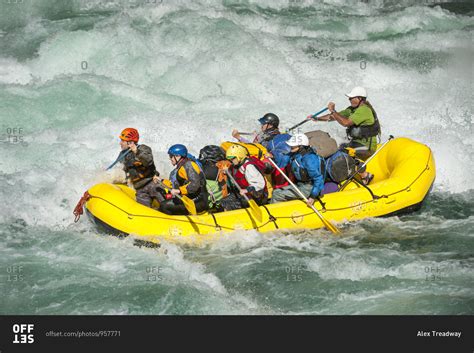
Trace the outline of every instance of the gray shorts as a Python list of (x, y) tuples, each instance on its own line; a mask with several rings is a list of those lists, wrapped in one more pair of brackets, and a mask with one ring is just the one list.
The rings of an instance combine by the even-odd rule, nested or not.
[[(291, 185), (289, 185), (282, 188), (274, 189), (272, 196), (271, 203), (281, 202), (286, 201), (298, 199), (302, 199), (301, 197), (294, 189)], [(312, 183), (297, 183), (295, 184), (302, 193), (308, 198), (312, 188)]]

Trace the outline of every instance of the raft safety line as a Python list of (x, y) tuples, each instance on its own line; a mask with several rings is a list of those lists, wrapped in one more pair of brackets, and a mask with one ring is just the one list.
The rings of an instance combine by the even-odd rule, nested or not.
[[(321, 205), (322, 208), (321, 211), (325, 212), (326, 210), (325, 204), (326, 205), (322, 200), (320, 196), (317, 196), (316, 199)], [(322, 197), (324, 196), (323, 194)]]
[(274, 217), (270, 212), (266, 206), (267, 205), (262, 205), (262, 206), (266, 211), (267, 212), (269, 217), (269, 221), (265, 223), (262, 227), (267, 224), (271, 221), (273, 222), (277, 230), (278, 228), (279, 230), (279, 227), (277, 223), (276, 222), (277, 218)]
[[(379, 196), (379, 198), (388, 198), (388, 197), (405, 191), (411, 188), (411, 187), (426, 171), (430, 169), (429, 165), (429, 161), (431, 157), (432, 153), (430, 148), (430, 153), (425, 167), (420, 173), (409, 185), (404, 188), (389, 194), (385, 195)], [(230, 230), (234, 231), (238, 229), (230, 227), (222, 226), (218, 224), (214, 214), (213, 213), (209, 213), (212, 217), (215, 223), (214, 225), (206, 223), (191, 221), (193, 220), (172, 219), (173, 221), (186, 222), (190, 222), (198, 225), (210, 227)], [(89, 194), (91, 199), (93, 198), (97, 198), (113, 206), (129, 216), (134, 217), (157, 218), (157, 219), (170, 220), (170, 218), (162, 217), (158, 216), (142, 215), (138, 215), (129, 213), (118, 206), (105, 199), (101, 197), (95, 196)], [(267, 225), (268, 223), (273, 222), (276, 228), (279, 229), (279, 228), (276, 222), (279, 219), (291, 219), (295, 216), (284, 216), (274, 217), (267, 208), (266, 205), (262, 205), (265, 209), (269, 215), (269, 220), (263, 224), (252, 229), (257, 230)], [(352, 206), (348, 207), (330, 209), (332, 208), (326, 209), (325, 207), (321, 210), (330, 211), (337, 211), (344, 210), (352, 208)], [(363, 205), (371, 203), (378, 199), (372, 199), (372, 200), (360, 203)], [(314, 214), (314, 212), (310, 211), (307, 213), (300, 216), (308, 216)], [(304, 201), (299, 199), (299, 201), (304, 202)]]
[[(428, 160), (426, 163), (425, 167), (420, 173), (409, 185), (404, 188), (386, 195), (379, 196), (379, 198), (387, 198), (396, 194), (401, 193), (411, 188), (412, 185), (416, 183), (416, 182), (426, 171), (430, 169), (429, 164), (429, 163), (432, 153), (430, 148), (430, 154), (429, 152)], [(336, 211), (345, 210), (353, 207), (342, 207), (344, 208), (328, 209), (330, 211)], [(364, 205), (373, 202), (377, 200), (369, 200), (371, 201), (362, 202), (361, 205)], [(290, 217), (286, 217), (284, 218), (288, 218)]]
[(209, 212), (209, 213), (212, 217), (214, 221), (216, 230), (221, 231), (222, 229), (222, 228), (218, 223), (215, 216), (212, 212)]
[(75, 215), (74, 223), (77, 223), (83, 213), (83, 209), (84, 205), (90, 198), (91, 197), (87, 190), (81, 198), (75, 207), (73, 211), (74, 217)]

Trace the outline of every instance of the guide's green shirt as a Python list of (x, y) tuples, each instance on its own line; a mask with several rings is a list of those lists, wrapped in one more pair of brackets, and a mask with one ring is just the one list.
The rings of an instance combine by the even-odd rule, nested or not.
[[(345, 117), (350, 119), (355, 125), (360, 125), (364, 126), (371, 125), (375, 123), (375, 119), (371, 109), (365, 104), (360, 106), (353, 111), (349, 107), (339, 112), (339, 114)], [(376, 136), (366, 139), (354, 139), (353, 141), (360, 143), (368, 147), (371, 151), (375, 151), (377, 147), (377, 137)]]

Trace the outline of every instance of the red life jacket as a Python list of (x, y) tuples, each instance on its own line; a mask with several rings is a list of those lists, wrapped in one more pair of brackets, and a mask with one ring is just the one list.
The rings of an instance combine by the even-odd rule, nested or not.
[[(271, 179), (273, 187), (273, 189), (276, 189), (284, 187), (289, 185), (289, 183), (285, 178), (280, 172), (279, 170), (275, 168), (271, 162), (266, 158), (261, 161), (263, 162), (266, 167), (267, 165), (266, 171), (271, 175)], [(294, 182), (295, 180), (294, 176), (291, 170), (291, 164), (289, 163), (288, 165), (283, 168), (281, 168), (284, 173)]]
[[(246, 167), (250, 164), (254, 165), (260, 173), (265, 181), (264, 173), (265, 167), (264, 162), (255, 157), (251, 156), (250, 155), (244, 163), (240, 168), (236, 168), (232, 165), (232, 174), (235, 180), (239, 186), (243, 189), (247, 189), (250, 185), (246, 179), (245, 176)], [(266, 181), (264, 189), (265, 193), (268, 193)], [(243, 173), (240, 171), (241, 167), (244, 171)]]
[[(275, 168), (274, 172), (272, 174), (272, 180), (274, 184), (274, 189), (282, 188), (289, 185), (289, 183), (285, 178), (280, 171)], [(290, 178), (290, 180), (294, 181), (293, 173), (292, 173), (290, 168), (286, 167), (282, 169), (285, 174)]]

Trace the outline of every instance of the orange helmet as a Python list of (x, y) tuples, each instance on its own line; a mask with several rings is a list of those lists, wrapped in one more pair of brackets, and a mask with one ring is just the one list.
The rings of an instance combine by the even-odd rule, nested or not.
[(139, 139), (139, 135), (138, 130), (137, 130), (133, 128), (125, 128), (121, 133), (119, 137), (123, 140), (126, 141), (132, 141), (136, 143), (137, 143)]

